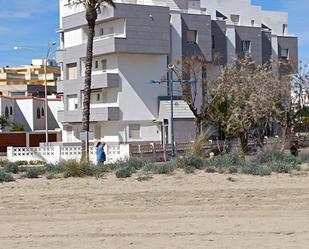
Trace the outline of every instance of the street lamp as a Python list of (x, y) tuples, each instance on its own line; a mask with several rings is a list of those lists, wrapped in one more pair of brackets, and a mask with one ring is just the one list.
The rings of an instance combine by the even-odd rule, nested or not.
[(171, 135), (172, 153), (172, 157), (173, 159), (176, 155), (175, 147), (174, 128), (174, 106), (173, 102), (174, 102), (173, 88), (173, 84), (176, 83), (181, 83), (192, 84), (196, 82), (195, 80), (184, 80), (180, 79), (176, 80), (173, 79), (173, 72), (175, 72), (177, 76), (177, 74), (175, 71), (175, 67), (173, 64), (169, 64), (168, 67), (168, 79), (166, 80), (150, 80), (149, 83), (152, 84), (169, 83), (170, 85), (170, 97), (171, 113), (171, 117), (170, 115), (171, 121)]
[[(56, 45), (56, 42), (49, 42), (48, 45), (46, 53), (45, 58), (43, 58), (44, 68), (44, 83), (45, 101), (44, 105), (45, 123), (45, 144), (47, 147), (48, 143), (48, 109), (47, 90), (47, 62), (49, 59), (52, 53), (51, 52), (52, 47)], [(33, 51), (38, 52), (37, 50), (29, 47), (20, 47), (16, 46), (12, 49), (17, 50), (29, 50)]]

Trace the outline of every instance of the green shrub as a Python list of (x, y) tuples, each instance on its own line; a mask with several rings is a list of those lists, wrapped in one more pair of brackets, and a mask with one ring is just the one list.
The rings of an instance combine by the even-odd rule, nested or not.
[(23, 175), (24, 177), (32, 179), (37, 178), (42, 174), (44, 174), (44, 170), (43, 168), (35, 167), (30, 167), (32, 168), (28, 168), (28, 169), (24, 175)]
[(48, 173), (58, 174), (63, 173), (66, 171), (65, 163), (60, 163), (58, 164), (46, 164), (44, 167), (45, 172)]
[(206, 153), (205, 152), (205, 148), (209, 139), (214, 132), (209, 128), (195, 140), (192, 146), (192, 151), (191, 149), (192, 155), (199, 157), (204, 157)]
[(220, 173), (227, 173), (231, 174), (236, 173), (241, 171), (241, 165), (244, 161), (240, 158), (238, 154), (234, 153), (232, 153), (228, 154), (220, 155), (208, 160), (206, 167), (206, 168), (211, 169), (215, 169)]
[(6, 182), (10, 182), (15, 181), (14, 177), (10, 174), (9, 174), (2, 170), (0, 170), (0, 183)]
[(11, 173), (16, 174), (19, 172), (19, 168), (17, 163), (13, 162), (9, 162), (9, 163), (5, 165), (4, 169), (7, 173)]
[(134, 168), (130, 167), (125, 167), (118, 169), (116, 172), (116, 177), (119, 178), (127, 178), (133, 176), (131, 175), (137, 171)]
[(184, 169), (185, 173), (194, 173), (195, 169), (200, 169), (204, 168), (203, 160), (200, 157), (192, 155), (188, 155), (181, 157), (177, 158), (176, 163), (176, 167)]
[(267, 164), (273, 162), (284, 162), (296, 165), (300, 163), (300, 160), (295, 157), (291, 155), (286, 154), (281, 152), (269, 150), (262, 150), (260, 151), (259, 151), (255, 159), (255, 162), (258, 163), (263, 164)]
[(65, 168), (65, 172), (64, 176), (67, 177), (79, 177), (92, 176), (93, 174), (92, 169), (91, 171), (91, 166), (89, 163), (85, 162), (78, 162), (75, 160), (68, 160), (68, 161), (64, 163)]
[(149, 181), (154, 178), (151, 176), (145, 175), (147, 176), (141, 176), (137, 177), (137, 179), (136, 180), (140, 182), (145, 181)]
[(23, 160), (20, 160), (15, 162), (18, 166), (21, 166), (28, 165), (28, 161)]
[(160, 163), (156, 164), (148, 163), (143, 167), (143, 171), (148, 172), (155, 174), (171, 174), (175, 169), (175, 164), (172, 162), (167, 162), (163, 163)]
[(10, 162), (7, 160), (0, 159), (0, 167), (4, 167)]
[(38, 160), (31, 160), (27, 163), (30, 165), (46, 165), (46, 162)]
[(250, 162), (246, 162), (242, 164), (242, 173), (250, 175), (263, 176), (271, 175), (272, 171), (267, 165), (259, 165), (255, 163)]
[(299, 170), (300, 168), (297, 164), (289, 163), (280, 161), (278, 162), (271, 162), (268, 166), (273, 172), (282, 173), (289, 173), (293, 170)]

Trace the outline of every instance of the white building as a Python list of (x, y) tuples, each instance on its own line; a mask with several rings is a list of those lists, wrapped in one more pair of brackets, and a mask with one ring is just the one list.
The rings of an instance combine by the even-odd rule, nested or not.
[[(220, 66), (214, 66), (208, 73), (210, 79), (217, 75), (218, 67), (230, 63), (238, 55), (249, 54), (258, 65), (274, 59), (292, 59), (297, 63), (297, 38), (288, 34), (288, 14), (265, 11), (259, 6), (253, 6), (249, 0), (203, 0), (199, 1), (173, 0), (118, 0), (115, 9), (106, 5), (99, 14), (95, 32), (91, 104), (91, 130), (95, 135), (95, 139), (110, 142), (130, 143), (151, 141), (162, 142), (170, 139), (170, 124), (169, 111), (166, 102), (170, 93), (167, 85), (153, 85), (146, 83), (153, 79), (159, 79), (166, 74), (167, 65), (194, 53), (202, 53), (211, 65), (215, 54), (221, 55)], [(60, 25), (61, 49), (57, 54), (57, 61), (61, 64), (62, 72), (61, 79), (57, 87), (58, 94), (62, 95), (63, 107), (58, 114), (59, 120), (63, 125), (63, 142), (78, 142), (81, 130), (83, 94), (87, 34), (87, 24), (85, 18), (85, 11), (82, 5), (73, 5), (74, 1), (60, 0)], [(188, 107), (181, 99), (175, 102), (175, 138), (177, 142), (191, 141), (194, 136), (194, 118)]]

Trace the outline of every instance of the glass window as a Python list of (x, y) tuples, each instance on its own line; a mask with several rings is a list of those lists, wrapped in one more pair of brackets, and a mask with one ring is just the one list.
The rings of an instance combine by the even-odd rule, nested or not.
[(40, 119), (41, 117), (41, 113), (40, 108), (37, 108), (37, 119)]
[(11, 105), (10, 108), (10, 115), (13, 115), (13, 109)]
[(282, 49), (281, 50), (281, 58), (284, 59), (289, 59), (289, 49), (284, 49), (286, 48)]
[(67, 98), (67, 102), (68, 100), (67, 106), (69, 111), (76, 110), (78, 109), (78, 100), (77, 95), (68, 95)]
[(44, 116), (45, 116), (44, 108), (42, 106), (41, 111), (41, 115)]
[(72, 80), (77, 79), (77, 63), (69, 63), (71, 64), (67, 64), (66, 67), (67, 71), (66, 69), (66, 75), (67, 73), (66, 78), (68, 80)]
[(195, 30), (187, 30), (187, 42), (192, 43), (197, 43), (197, 31)]
[(107, 69), (107, 60), (105, 59), (101, 61), (102, 72), (103, 70), (105, 72)]
[(251, 51), (251, 41), (247, 40), (243, 41), (241, 43), (241, 51), (244, 53), (250, 53)]
[(140, 124), (130, 124), (129, 127), (129, 138), (134, 139), (139, 139), (141, 138), (140, 133)]
[(229, 17), (231, 17), (231, 21), (236, 25), (238, 25), (240, 20), (240, 16), (239, 15), (235, 15), (233, 14)]

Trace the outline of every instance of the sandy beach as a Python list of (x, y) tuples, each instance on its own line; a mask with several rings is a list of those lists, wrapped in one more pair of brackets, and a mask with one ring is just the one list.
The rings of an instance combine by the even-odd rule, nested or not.
[(153, 249), (196, 248), (256, 249), (309, 248), (309, 175), (292, 176), (288, 175), (275, 175), (267, 177), (259, 177), (240, 175), (231, 176), (233, 181), (226, 180), (230, 175), (209, 174), (201, 172), (191, 175), (177, 172), (172, 176), (155, 175), (151, 181), (137, 182), (136, 176), (121, 181), (111, 174), (101, 179), (90, 178), (76, 179), (22, 179), (12, 183), (0, 184), (0, 249), (26, 249), (30, 248), (51, 249), (65, 248), (80, 249), (123, 248)]

